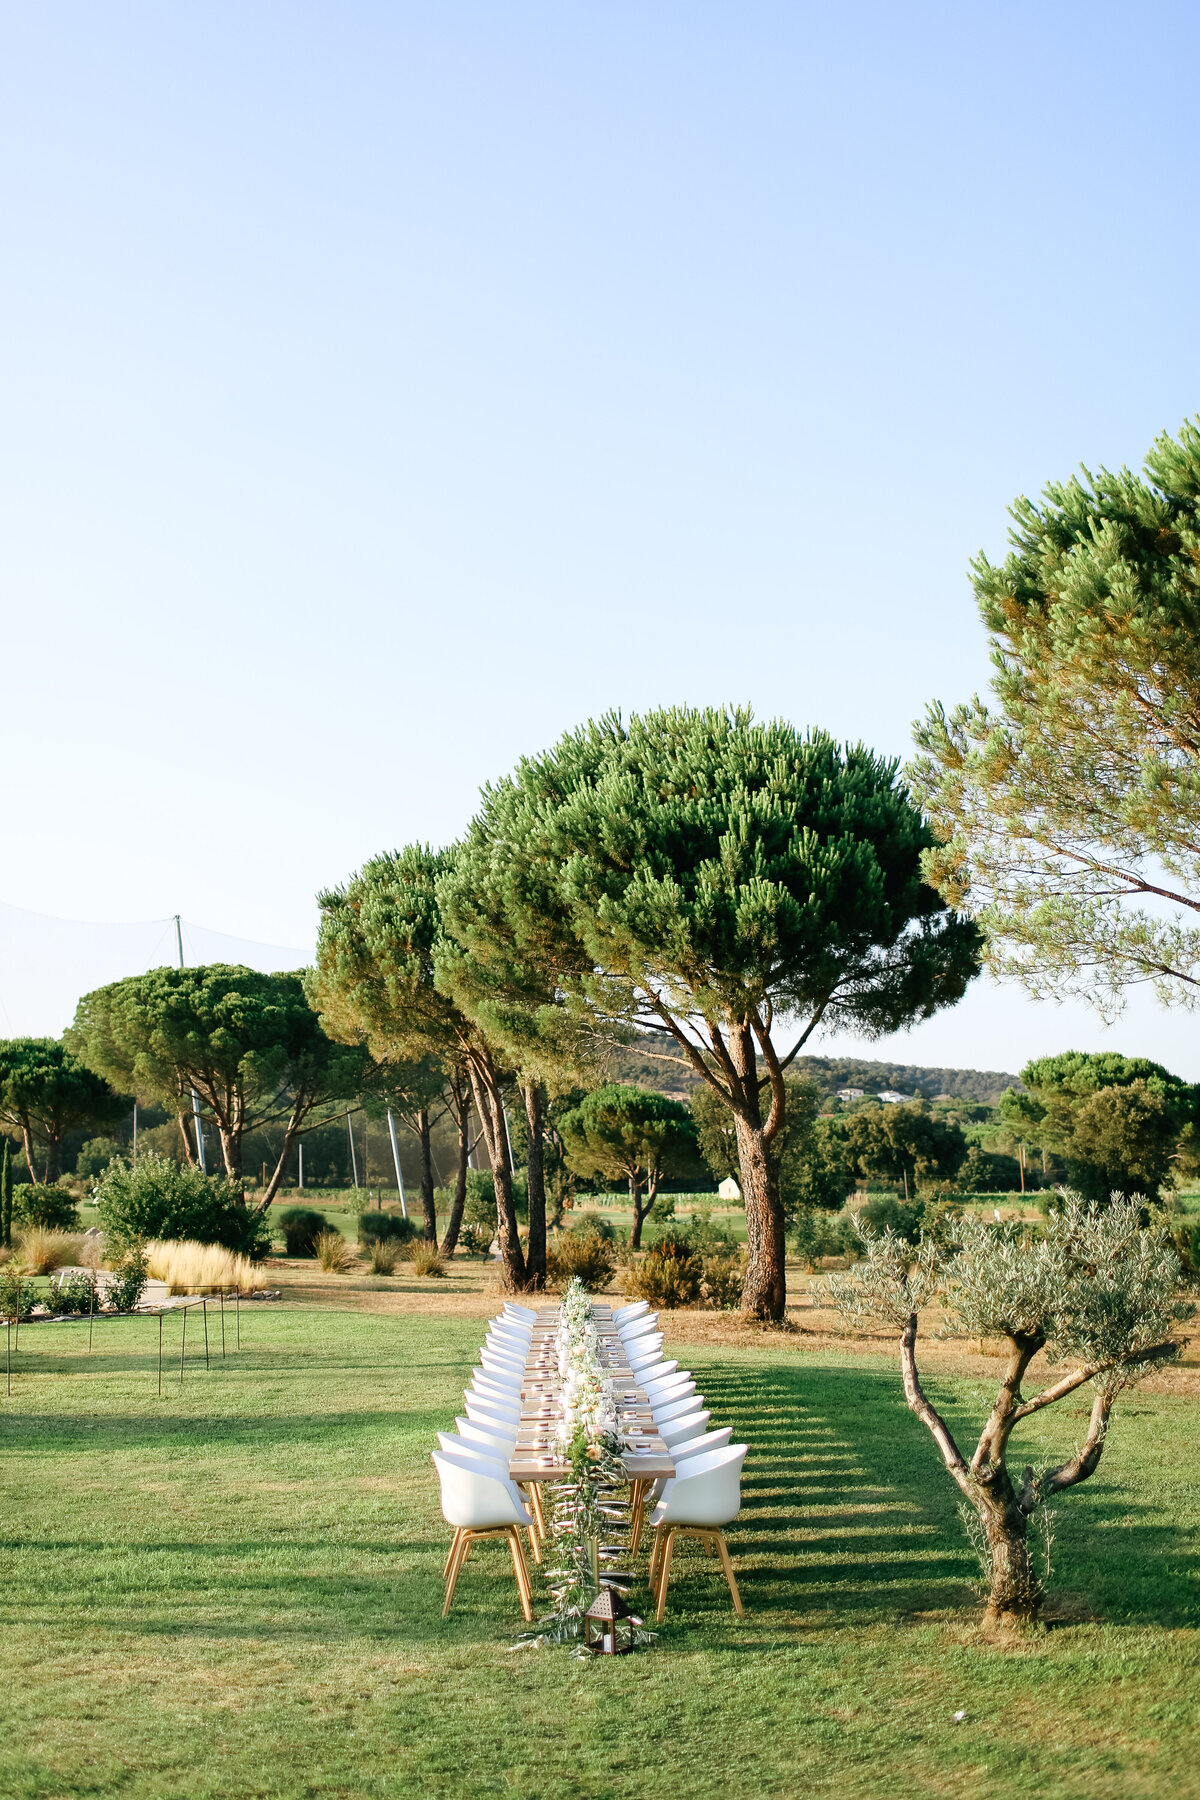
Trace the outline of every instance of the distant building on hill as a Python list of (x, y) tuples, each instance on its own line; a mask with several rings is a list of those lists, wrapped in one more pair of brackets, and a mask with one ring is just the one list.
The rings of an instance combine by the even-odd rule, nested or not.
[(865, 1090), (855, 1087), (847, 1087), (837, 1090), (837, 1097), (841, 1100), (847, 1102), (859, 1100), (865, 1097)]
[(886, 1090), (874, 1096), (883, 1104), (900, 1104), (909, 1102), (915, 1097), (911, 1094), (907, 1094), (892, 1090)]

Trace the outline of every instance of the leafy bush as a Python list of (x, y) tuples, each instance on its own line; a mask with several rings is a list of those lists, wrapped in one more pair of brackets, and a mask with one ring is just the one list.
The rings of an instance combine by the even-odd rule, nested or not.
[(29, 1317), (34, 1303), (35, 1291), (32, 1283), (26, 1282), (15, 1265), (10, 1264), (0, 1270), (0, 1319), (18, 1321)]
[(598, 1236), (608, 1243), (616, 1243), (617, 1233), (612, 1223), (601, 1214), (593, 1213), (584, 1213), (577, 1216), (566, 1229), (570, 1235), (578, 1237)]
[(412, 1219), (403, 1217), (400, 1213), (373, 1211), (360, 1212), (358, 1223), (358, 1242), (367, 1250), (373, 1244), (387, 1241), (394, 1242), (397, 1246), (413, 1241), (418, 1235), (418, 1227)]
[(105, 1309), (120, 1313), (132, 1311), (138, 1304), (147, 1281), (147, 1262), (144, 1248), (140, 1239), (127, 1242), (120, 1256), (114, 1261), (112, 1272), (117, 1279), (105, 1289), (103, 1296)]
[(322, 1271), (333, 1273), (346, 1273), (354, 1266), (355, 1258), (352, 1248), (338, 1231), (325, 1229), (314, 1240), (315, 1255)]
[(740, 1307), (747, 1265), (746, 1256), (731, 1257), (718, 1255), (709, 1255), (702, 1258), (699, 1296), (705, 1306), (715, 1310), (736, 1310)]
[(597, 1232), (585, 1233), (573, 1231), (559, 1235), (547, 1252), (547, 1282), (554, 1287), (565, 1287), (573, 1277), (577, 1277), (589, 1291), (598, 1292), (609, 1286), (616, 1271), (617, 1261), (614, 1245)]
[(858, 1217), (870, 1225), (876, 1234), (881, 1234), (888, 1228), (902, 1239), (914, 1244), (919, 1241), (925, 1208), (922, 1200), (904, 1201), (895, 1196), (884, 1194), (869, 1199), (859, 1212)]
[(847, 1213), (831, 1217), (826, 1211), (804, 1206), (796, 1217), (793, 1233), (793, 1243), (797, 1254), (810, 1270), (824, 1258), (846, 1253), (850, 1238), (854, 1236), (852, 1221)]
[(322, 1213), (311, 1208), (291, 1207), (282, 1211), (277, 1221), (283, 1232), (286, 1254), (290, 1257), (311, 1257), (316, 1255), (315, 1243), (318, 1237), (328, 1229), (328, 1222)]
[[(86, 1315), (93, 1310), (95, 1289), (94, 1273), (77, 1272), (63, 1278), (55, 1291), (53, 1301), (54, 1308), (61, 1313)], [(98, 1305), (98, 1294), (95, 1301)]]
[(495, 1235), (497, 1213), (493, 1181), (490, 1172), (471, 1169), (467, 1171), (467, 1187), (463, 1215), (463, 1223), (491, 1228), (492, 1235)]
[(494, 1223), (488, 1227), (475, 1224), (465, 1224), (461, 1227), (458, 1240), (459, 1244), (467, 1254), (486, 1256), (495, 1235)]
[(257, 1260), (267, 1253), (270, 1244), (265, 1223), (250, 1212), (240, 1191), (226, 1180), (206, 1176), (196, 1168), (180, 1165), (164, 1155), (147, 1151), (131, 1164), (119, 1159), (109, 1164), (95, 1191), (101, 1225), (110, 1243), (131, 1244), (135, 1239), (184, 1240), (221, 1245)]
[(93, 1181), (101, 1177), (111, 1161), (121, 1155), (121, 1145), (112, 1137), (98, 1137), (85, 1141), (78, 1154), (75, 1173), (80, 1180)]
[(79, 1222), (75, 1200), (68, 1190), (58, 1185), (51, 1186), (27, 1184), (13, 1189), (13, 1224), (50, 1231), (66, 1231), (78, 1228)]
[(436, 1245), (426, 1242), (421, 1242), (416, 1247), (411, 1258), (414, 1273), (421, 1277), (440, 1278), (445, 1277), (446, 1271)]
[(399, 1246), (395, 1241), (387, 1239), (374, 1239), (370, 1245), (369, 1265), (372, 1275), (393, 1276), (399, 1257)]
[(696, 1304), (700, 1296), (700, 1285), (703, 1274), (702, 1262), (685, 1237), (669, 1234), (657, 1241), (646, 1254), (640, 1264), (626, 1280), (625, 1291), (629, 1297), (645, 1299), (653, 1306), (667, 1310)]
[(30, 1274), (45, 1275), (62, 1266), (79, 1262), (82, 1254), (83, 1242), (80, 1234), (31, 1226), (20, 1234), (20, 1259)]

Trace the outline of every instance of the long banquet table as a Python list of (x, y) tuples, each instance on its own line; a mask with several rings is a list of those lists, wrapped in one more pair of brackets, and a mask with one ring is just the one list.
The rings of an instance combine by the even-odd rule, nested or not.
[[(555, 1348), (559, 1311), (557, 1304), (539, 1307), (521, 1386), (522, 1409), (510, 1471), (511, 1480), (525, 1484), (560, 1481), (570, 1472), (552, 1447), (561, 1384)], [(622, 1458), (630, 1482), (639, 1485), (675, 1475), (675, 1463), (657, 1430), (647, 1396), (635, 1379), (608, 1303), (592, 1301), (590, 1310), (599, 1341), (600, 1356), (616, 1392), (623, 1434), (633, 1442)]]

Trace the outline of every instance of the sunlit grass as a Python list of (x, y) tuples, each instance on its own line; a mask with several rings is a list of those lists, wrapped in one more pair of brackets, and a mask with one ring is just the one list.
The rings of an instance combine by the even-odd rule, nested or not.
[[(23, 1328), (12, 1399), (3, 1401), (5, 1579), (0, 1595), (0, 1795), (171, 1800), (176, 1796), (515, 1795), (537, 1797), (916, 1795), (1058, 1796), (1188, 1795), (1198, 1791), (1200, 1409), (1183, 1397), (1137, 1393), (1119, 1417), (1100, 1475), (1061, 1505), (1054, 1627), (1015, 1651), (980, 1643), (953, 1491), (921, 1427), (903, 1410), (891, 1364), (860, 1356), (800, 1355), (794, 1344), (687, 1353), (715, 1416), (750, 1444), (743, 1517), (729, 1535), (749, 1616), (738, 1626), (717, 1567), (690, 1548), (680, 1556), (663, 1634), (650, 1653), (604, 1666), (579, 1666), (556, 1652), (509, 1651), (521, 1621), (504, 1553), (482, 1547), (465, 1569), (450, 1621), (439, 1619), (446, 1540), (427, 1451), (453, 1414), (482, 1329), (474, 1318), (340, 1312), (243, 1303), (241, 1354), (227, 1308), (225, 1359), (211, 1307), (209, 1373), (193, 1314), (182, 1385), (178, 1317), (165, 1321), (164, 1397), (157, 1398), (157, 1319), (103, 1320), (87, 1356), (87, 1323)], [(1029, 1455), (1070, 1447), (1083, 1418), (1043, 1416)], [(971, 1384), (940, 1378), (930, 1384), (952, 1415), (979, 1409)]]

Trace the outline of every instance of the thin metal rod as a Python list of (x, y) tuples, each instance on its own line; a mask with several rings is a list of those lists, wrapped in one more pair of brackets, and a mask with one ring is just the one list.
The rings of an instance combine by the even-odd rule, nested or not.
[(393, 1113), (390, 1107), (387, 1112), (387, 1116), (393, 1157), (399, 1193), (400, 1204), (403, 1218), (407, 1220), (408, 1214), (396, 1132)]
[(89, 1311), (89, 1334), (88, 1353), (92, 1351), (96, 1285), (96, 1275), (94, 1269), (92, 1275)]
[(202, 1307), (204, 1330), (206, 1369), (210, 1367), (209, 1360), (209, 1347), (207, 1327), (206, 1297), (202, 1297)]
[(162, 1355), (163, 1333), (163, 1315), (161, 1310), (158, 1315), (158, 1393), (161, 1397), (162, 1387)]
[(11, 1363), (12, 1341), (12, 1322), (10, 1318), (7, 1322), (7, 1343), (6, 1362), (7, 1392), (11, 1396)]
[(222, 1288), (220, 1297), (221, 1339), (221, 1350), (223, 1359), (226, 1355), (225, 1340), (224, 1303), (224, 1292)]
[(186, 1343), (186, 1334), (187, 1304), (182, 1308), (183, 1322), (181, 1341), (180, 1384), (182, 1385), (184, 1374), (184, 1354)]
[(350, 1109), (346, 1109), (346, 1117), (354, 1186), (357, 1191), (359, 1187), (359, 1181), (356, 1152), (353, 1134), (351, 1114)]
[(240, 1352), (240, 1287), (235, 1292), (236, 1341), (236, 1347)]

